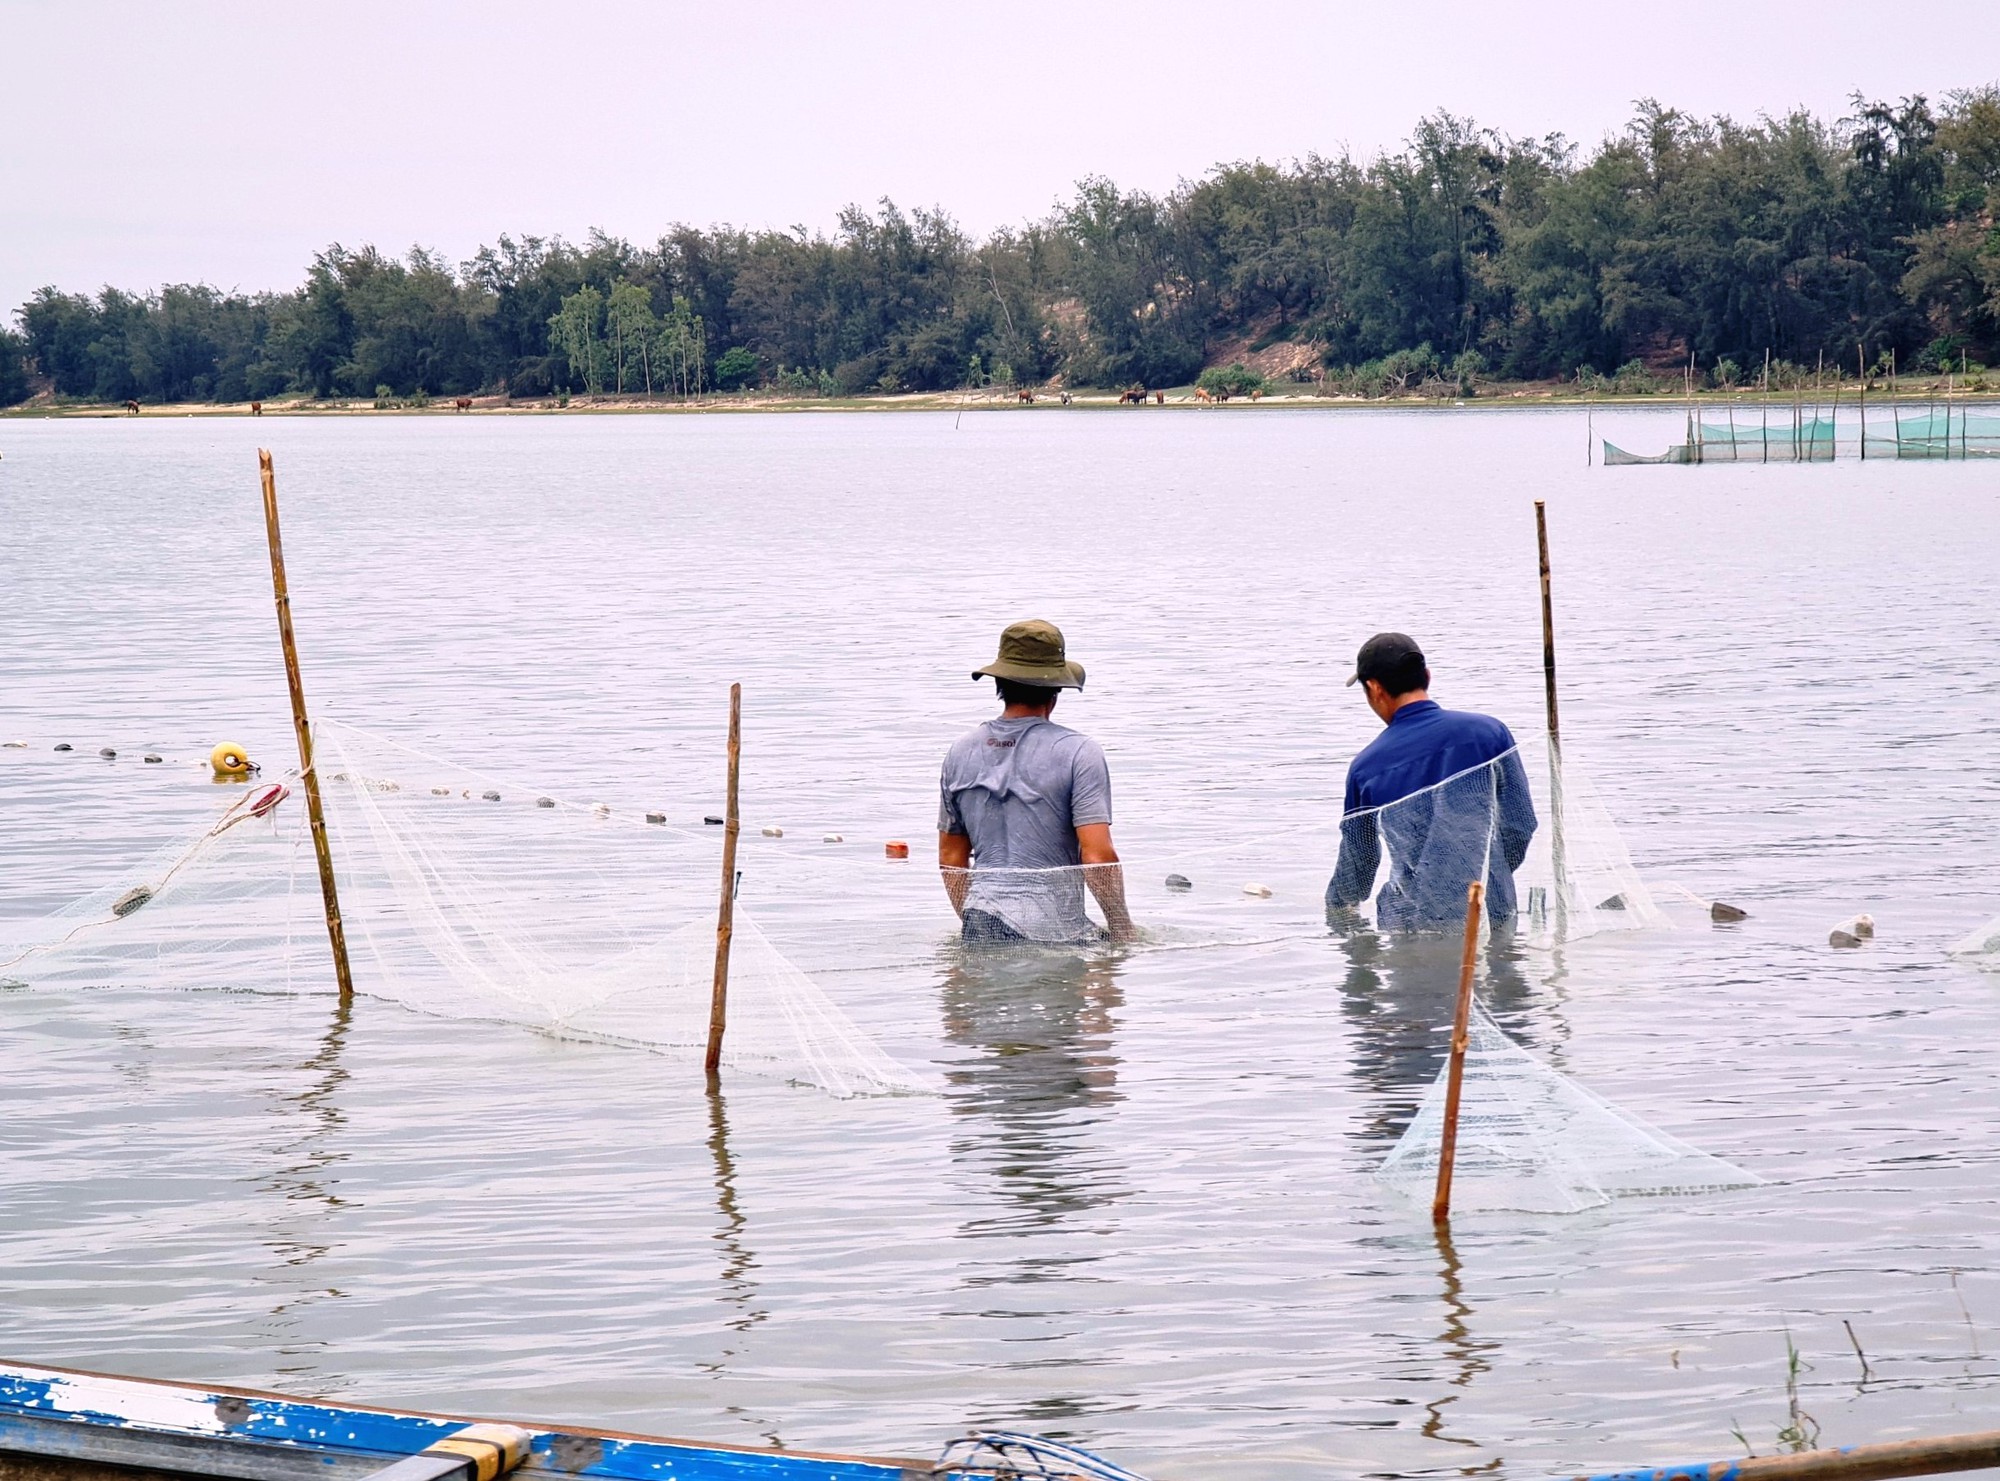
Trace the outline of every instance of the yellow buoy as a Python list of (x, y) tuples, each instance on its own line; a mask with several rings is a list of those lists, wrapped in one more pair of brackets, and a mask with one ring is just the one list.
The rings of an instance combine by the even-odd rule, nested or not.
[(218, 777), (245, 777), (256, 769), (242, 746), (229, 742), (224, 742), (215, 746), (210, 755), (212, 769)]

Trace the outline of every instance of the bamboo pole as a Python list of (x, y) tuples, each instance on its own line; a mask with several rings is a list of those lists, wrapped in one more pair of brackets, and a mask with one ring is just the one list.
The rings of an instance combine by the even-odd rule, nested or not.
[(1567, 913), (1566, 868), (1558, 704), (1552, 602), (1552, 586), (1545, 502), (1538, 499), (1535, 503), (1538, 548), (1545, 685), (1545, 704), (1548, 733), (1552, 843), (1551, 852), (1557, 939), (1566, 939)]
[(2000, 1464), (2000, 1430), (1941, 1437), (1837, 1448), (1618, 1472), (1601, 1477), (1576, 1477), (1576, 1481), (1654, 1481), (1889, 1481), (1893, 1478), (1990, 1468)]
[(1811, 449), (1809, 456), (1816, 455), (1817, 427), (1823, 397), (1822, 384), (1824, 372), (1824, 347), (1819, 350), (1819, 359), (1815, 374), (1813, 415)]
[(1435, 1226), (1448, 1224), (1464, 1066), (1469, 1034), (1469, 1017), (1485, 887), (1483, 881), (1475, 881), (1468, 886), (1466, 922), (1451, 1045), (1436, 1189), (1432, 1213)]
[(1769, 430), (1769, 388), (1771, 352), (1767, 345), (1762, 388), (1762, 427), (1761, 462), (1768, 464)]
[(727, 791), (721, 885), (709, 1031), (704, 1065), (706, 1074), (712, 1078), (718, 1076), (727, 1016), (727, 985), (733, 929), (736, 848), (740, 829), (739, 807), (741, 684), (731, 685), (728, 741)]
[(335, 967), (340, 1006), (351, 1005), (353, 994), (351, 971), (314, 759), (312, 738), (295, 641), (282, 546), (273, 461), (269, 451), (260, 449), (258, 455), (276, 610), (300, 760), (300, 773), (306, 794), (310, 832), (318, 866), (325, 915)]
[(1896, 446), (1896, 459), (1901, 460), (1903, 454), (1898, 381), (1896, 349), (1892, 346), (1889, 351), (1889, 391)]
[(1866, 461), (1866, 428), (1865, 405), (1866, 376), (1865, 359), (1865, 346), (1857, 342), (1858, 400), (1860, 427), (1860, 461)]

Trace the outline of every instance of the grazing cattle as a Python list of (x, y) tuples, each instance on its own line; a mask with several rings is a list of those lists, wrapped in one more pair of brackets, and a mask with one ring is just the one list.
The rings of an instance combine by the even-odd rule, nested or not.
[(250, 413), (254, 416), (261, 416), (263, 410), (261, 401), (252, 401), (250, 404)]
[(1262, 388), (1254, 389), (1250, 392), (1250, 399), (1254, 402), (1261, 400), (1264, 393)]
[(1166, 399), (1164, 391), (1155, 391), (1154, 396), (1156, 405), (1162, 405), (1166, 404)]
[(1035, 397), (1032, 389), (1023, 387), (1017, 391), (1017, 401), (1023, 404), (1033, 404)]
[(138, 414), (140, 410), (140, 406), (137, 400), (129, 399), (125, 403), (125, 407), (129, 413)]
[(1205, 388), (1197, 386), (1194, 391), (1194, 397), (1198, 403), (1212, 405), (1216, 402), (1214, 396)]
[(1119, 405), (1128, 404), (1143, 405), (1147, 397), (1147, 390), (1141, 385), (1135, 385), (1122, 392), (1119, 398)]
[(1060, 393), (1061, 404), (1065, 406), (1071, 404), (1071, 395), (1066, 389)]
[(455, 399), (454, 404), (456, 412), (462, 412), (470, 410), (473, 404), (471, 398), (461, 397)]

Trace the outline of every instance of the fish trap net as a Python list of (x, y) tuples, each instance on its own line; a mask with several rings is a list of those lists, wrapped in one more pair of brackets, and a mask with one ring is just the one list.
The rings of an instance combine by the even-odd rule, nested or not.
[[(1662, 920), (1604, 810), (1574, 765), (1524, 747), (1380, 810), (1273, 829), (1233, 828), (1225, 846), (1176, 819), (1184, 832), (1129, 830), (1127, 863), (1063, 868), (940, 870), (931, 860), (747, 829), (736, 856), (724, 1064), (850, 1095), (928, 1090), (933, 1077), (900, 1064), (862, 1023), (953, 968), (961, 953), (998, 946), (1073, 954), (1201, 950), (1325, 936), (1329, 875), (1351, 876), (1356, 913), (1386, 932), (1457, 932), (1468, 882), (1487, 879), (1493, 929), (1542, 947)], [(327, 721), (315, 729), (318, 773), (356, 990), (444, 1018), (508, 1022), (553, 1035), (623, 1044), (692, 1057), (707, 1044), (721, 882), (721, 829), (680, 826), (621, 797), (614, 806), (496, 776), (349, 724)], [(102, 885), (53, 913), (9, 916), (0, 897), (0, 978), (35, 984), (322, 992), (333, 986), (314, 852), (296, 788), (245, 790), (153, 855), (104, 870)], [(118, 827), (109, 794), (96, 798), (107, 835)]]
[[(1764, 1180), (1648, 1125), (1546, 1065), (1515, 1044), (1477, 1002), (1470, 1015), (1455, 1152), (1451, 1203), (1454, 1211), (1580, 1212), (1628, 1195), (1686, 1195), (1759, 1184)], [(1435, 1190), (1441, 1152), (1449, 1066), (1432, 1083), (1411, 1123), (1374, 1176), (1400, 1195), (1428, 1202)]]
[[(707, 1048), (722, 883), (715, 835), (647, 824), (635, 815), (502, 782), (352, 727), (330, 722), (316, 728), (316, 762), (356, 991), (441, 1018), (511, 1023), (559, 1037), (618, 1043), (694, 1058)], [(201, 829), (112, 874), (110, 882), (48, 915), (0, 919), (0, 980), (32, 985), (279, 992), (332, 990), (333, 976), (315, 857), (297, 792), (271, 786), (239, 797)], [(811, 1085), (837, 1096), (925, 1092), (935, 1087), (930, 1074), (900, 1064), (764, 933), (754, 913), (738, 904), (729, 960), (724, 1066)]]
[(1949, 955), (1985, 969), (2000, 972), (2000, 916), (1996, 916), (1946, 948)]
[(1521, 944), (1546, 949), (1609, 931), (1664, 926), (1668, 920), (1631, 862), (1618, 830), (1587, 777), (1554, 746), (1521, 746), (1384, 806), (1358, 810), (1342, 819), (1338, 863), (1327, 894), (1328, 911), (1359, 914), (1365, 904), (1377, 929), (1391, 932), (1454, 933), (1463, 928), (1467, 887), (1476, 881), (1485, 885), (1486, 916), (1481, 929), (1502, 931)]

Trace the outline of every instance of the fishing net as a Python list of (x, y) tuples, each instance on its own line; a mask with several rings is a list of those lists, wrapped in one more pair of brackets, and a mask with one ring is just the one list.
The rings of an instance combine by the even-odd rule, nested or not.
[(1947, 949), (1949, 955), (1991, 970), (2000, 971), (2000, 916), (1996, 916), (1966, 935)]
[(106, 882), (51, 913), (0, 917), (0, 981), (45, 985), (181, 985), (288, 990), (296, 932), (320, 922), (318, 894), (298, 895), (299, 809), (283, 784), (242, 788), (211, 813), (211, 820), (130, 863), (105, 870)]
[(1664, 926), (1667, 918), (1632, 865), (1615, 824), (1581, 769), (1566, 761), (1558, 747), (1519, 747), (1383, 807), (1359, 810), (1343, 819), (1338, 863), (1326, 897), (1331, 917), (1369, 904), (1378, 930), (1443, 934), (1463, 929), (1468, 885), (1485, 884), (1485, 928), (1532, 947), (1553, 947), (1608, 931)]
[(1954, 406), (1929, 406), (1918, 408), (1894, 408), (1886, 420), (1870, 414), (1865, 442), (1869, 456), (1914, 459), (1943, 459), (2000, 456), (2000, 414), (1977, 412)]
[(2000, 415), (1949, 405), (1824, 410), (1811, 407), (1758, 405), (1731, 409), (1725, 417), (1690, 420), (1687, 439), (1656, 454), (1634, 454), (1606, 441), (1601, 445), (1605, 466), (1750, 462), (1781, 463), (1832, 461), (1843, 438), (1851, 448), (1858, 443), (1868, 458), (1937, 459), (2000, 457)]
[[(1470, 1016), (1450, 1201), (1453, 1211), (1577, 1212), (1602, 1205), (1618, 1196), (1687, 1194), (1756, 1185), (1764, 1180), (1650, 1127), (1524, 1052), (1476, 1002)], [(1427, 1202), (1435, 1195), (1449, 1068), (1436, 1077), (1408, 1128), (1377, 1171), (1377, 1180), (1401, 1195)]]
[[(1293, 828), (1234, 827), (1220, 845), (1196, 823), (1180, 834), (1140, 826), (1122, 834), (1127, 863), (1066, 868), (939, 870), (926, 839), (894, 858), (876, 840), (746, 827), (737, 852), (725, 1063), (847, 1095), (912, 1091), (932, 1083), (882, 1047), (903, 1031), (910, 994), (931, 988), (969, 952), (1054, 953), (1071, 957), (1224, 948), (1326, 936), (1329, 874), (1360, 879), (1348, 916), (1391, 933), (1457, 932), (1468, 881), (1487, 879), (1492, 926), (1514, 941), (1540, 947), (1662, 921), (1604, 810), (1576, 767), (1532, 745), (1373, 813), (1340, 820), (1329, 810)], [(318, 767), (356, 990), (443, 1018), (500, 1020), (543, 1032), (694, 1056), (707, 1041), (723, 839), (693, 805), (662, 814), (621, 796), (608, 803), (502, 778), (344, 723), (318, 727)], [(180, 790), (203, 806), (201, 820), (149, 858), (99, 860), (71, 905), (37, 912), (0, 897), (0, 978), (35, 983), (321, 993), (333, 987), (316, 867), (300, 798), (252, 788), (215, 803), (204, 785)], [(106, 800), (96, 825), (109, 842), (120, 828), (120, 811)], [(1376, 847), (1365, 876), (1350, 854), (1364, 833)], [(33, 875), (57, 866), (54, 824)]]
[[(720, 888), (719, 835), (646, 824), (641, 814), (516, 787), (344, 725), (319, 726), (317, 761), (356, 991), (443, 1018), (510, 1022), (547, 1033), (697, 1056), (707, 1043)], [(51, 914), (0, 919), (0, 979), (29, 984), (325, 992), (334, 986), (314, 855), (304, 823), (303, 799), (271, 786), (239, 796), (210, 824), (133, 865), (112, 870), (110, 882)], [(809, 1084), (838, 1096), (926, 1091), (932, 1077), (899, 1064), (763, 933), (752, 910), (737, 909), (731, 950), (724, 1066)]]

